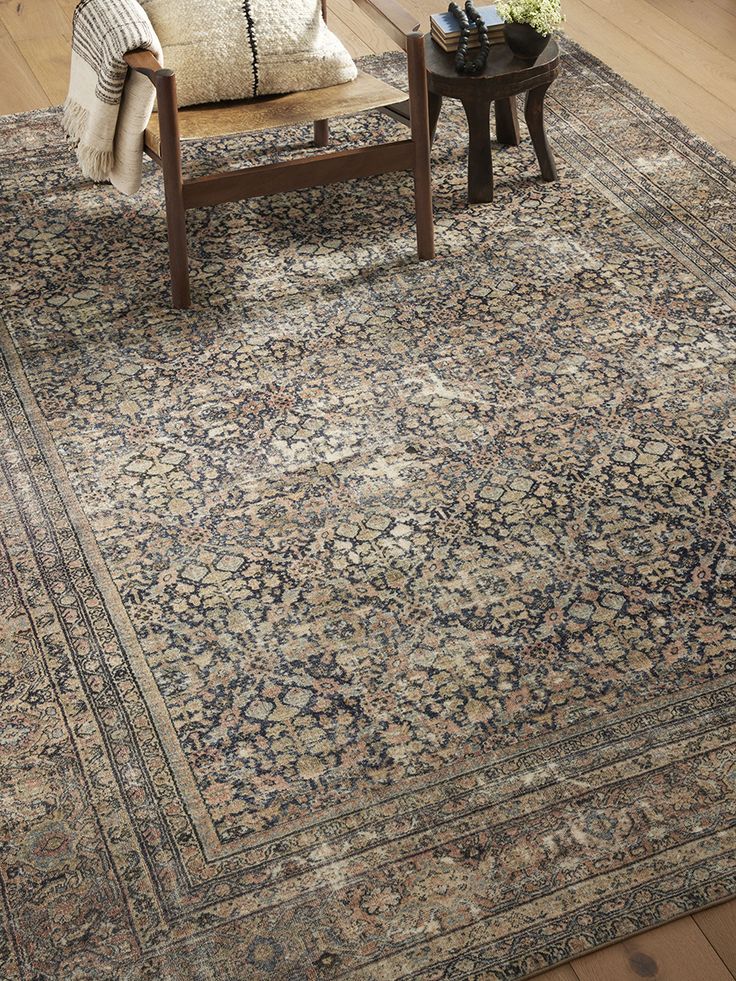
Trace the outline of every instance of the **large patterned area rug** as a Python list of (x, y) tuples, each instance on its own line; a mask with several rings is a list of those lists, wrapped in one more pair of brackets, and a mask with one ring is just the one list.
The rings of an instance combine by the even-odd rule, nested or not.
[[(497, 199), (490, 207), (465, 204), (465, 124), (458, 104), (445, 106), (434, 154), (439, 259), (421, 264), (414, 259), (411, 179), (398, 175), (191, 213), (194, 309), (182, 314), (168, 309), (160, 178), (151, 170), (137, 200), (81, 179), (54, 109), (2, 119), (0, 140), (2, 308), (0, 629), (2, 633), (2, 978), (279, 980), (513, 979), (736, 893), (736, 660), (734, 167), (580, 49), (566, 42), (564, 72), (549, 95), (548, 124), (562, 179), (541, 184), (530, 144), (495, 151)], [(187, 162), (275, 151), (272, 133), (252, 144), (233, 139), (194, 149)], [(394, 121), (375, 113), (335, 126), (338, 141), (402, 132)], [(389, 79), (402, 78), (399, 55), (376, 62)], [(295, 152), (305, 152), (306, 129), (286, 134)]]

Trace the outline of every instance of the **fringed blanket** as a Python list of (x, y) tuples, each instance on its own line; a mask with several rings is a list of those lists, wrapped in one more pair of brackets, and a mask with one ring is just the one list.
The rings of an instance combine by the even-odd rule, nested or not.
[(128, 72), (123, 56), (128, 52), (140, 48), (151, 50), (160, 61), (163, 57), (161, 45), (148, 16), (137, 0), (81, 0), (74, 13), (70, 87), (63, 114), (63, 127), (75, 143), (77, 155), (83, 174), (96, 181), (109, 180), (120, 190), (131, 195), (140, 187), (143, 135), (154, 105), (155, 91), (146, 77)]

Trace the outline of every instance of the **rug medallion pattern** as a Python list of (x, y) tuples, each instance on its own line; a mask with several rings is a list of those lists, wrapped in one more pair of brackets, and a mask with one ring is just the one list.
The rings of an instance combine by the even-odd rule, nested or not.
[[(80, 179), (53, 110), (0, 119), (2, 322), (0, 376), (0, 734), (2, 777), (2, 978), (289, 979), (508, 981), (736, 893), (735, 504), (736, 168), (580, 49), (565, 41), (564, 72), (548, 95), (547, 120), (561, 181), (541, 184), (530, 145), (494, 149), (496, 200), (490, 207), (465, 204), (465, 128), (458, 105), (445, 106), (434, 151), (438, 260), (414, 261), (411, 182), (404, 174), (192, 213), (189, 220), (195, 307), (184, 314), (166, 308), (161, 186), (152, 169), (135, 200)], [(188, 151), (192, 172), (207, 158), (279, 153), (271, 133), (249, 144), (230, 139)], [(374, 113), (335, 126), (336, 140), (402, 136), (391, 120)], [(391, 82), (402, 79), (399, 56), (372, 60)], [(292, 151), (305, 153), (306, 130), (286, 134)]]

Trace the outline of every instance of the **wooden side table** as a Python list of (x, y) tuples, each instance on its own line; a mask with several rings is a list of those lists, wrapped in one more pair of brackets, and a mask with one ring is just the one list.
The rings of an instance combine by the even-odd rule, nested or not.
[(492, 45), (485, 71), (477, 76), (458, 75), (454, 67), (454, 54), (444, 52), (427, 34), (425, 40), (425, 54), (429, 91), (430, 125), (433, 138), (444, 97), (461, 100), (467, 118), (469, 130), (468, 199), (471, 203), (491, 202), (493, 198), (493, 184), (490, 127), (490, 104), (495, 103), (496, 140), (505, 145), (519, 145), (520, 138), (515, 95), (526, 91), (525, 117), (544, 181), (557, 180), (556, 167), (544, 129), (543, 108), (546, 91), (559, 73), (559, 49), (553, 38), (533, 64), (516, 58), (507, 45)]

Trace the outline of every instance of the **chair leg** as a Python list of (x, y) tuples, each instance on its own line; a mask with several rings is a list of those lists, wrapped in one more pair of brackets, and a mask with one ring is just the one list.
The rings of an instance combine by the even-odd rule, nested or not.
[(329, 124), (328, 120), (318, 120), (314, 122), (314, 144), (318, 147), (326, 147), (329, 143)]
[(181, 186), (171, 189), (166, 186), (166, 164), (164, 160), (164, 170), (165, 192), (172, 302), (174, 309), (188, 309), (191, 305), (188, 263), (188, 256), (185, 211)]
[[(329, 143), (329, 124), (328, 120), (318, 120), (314, 122), (314, 145), (317, 147), (326, 147)], [(328, 5), (327, 0), (321, 0), (321, 11), (324, 22), (327, 23), (328, 15)]]
[(415, 148), (414, 175), (417, 240), (418, 255), (420, 260), (433, 259), (435, 254), (430, 153), (431, 149), (428, 94), (424, 52), (424, 36), (416, 32), (408, 36), (407, 47), (412, 141)]
[(190, 292), (186, 228), (181, 159), (175, 79), (173, 74), (165, 69), (156, 74), (156, 85), (158, 101), (162, 164), (163, 172), (167, 222), (172, 301), (175, 309), (187, 309), (191, 305)]

